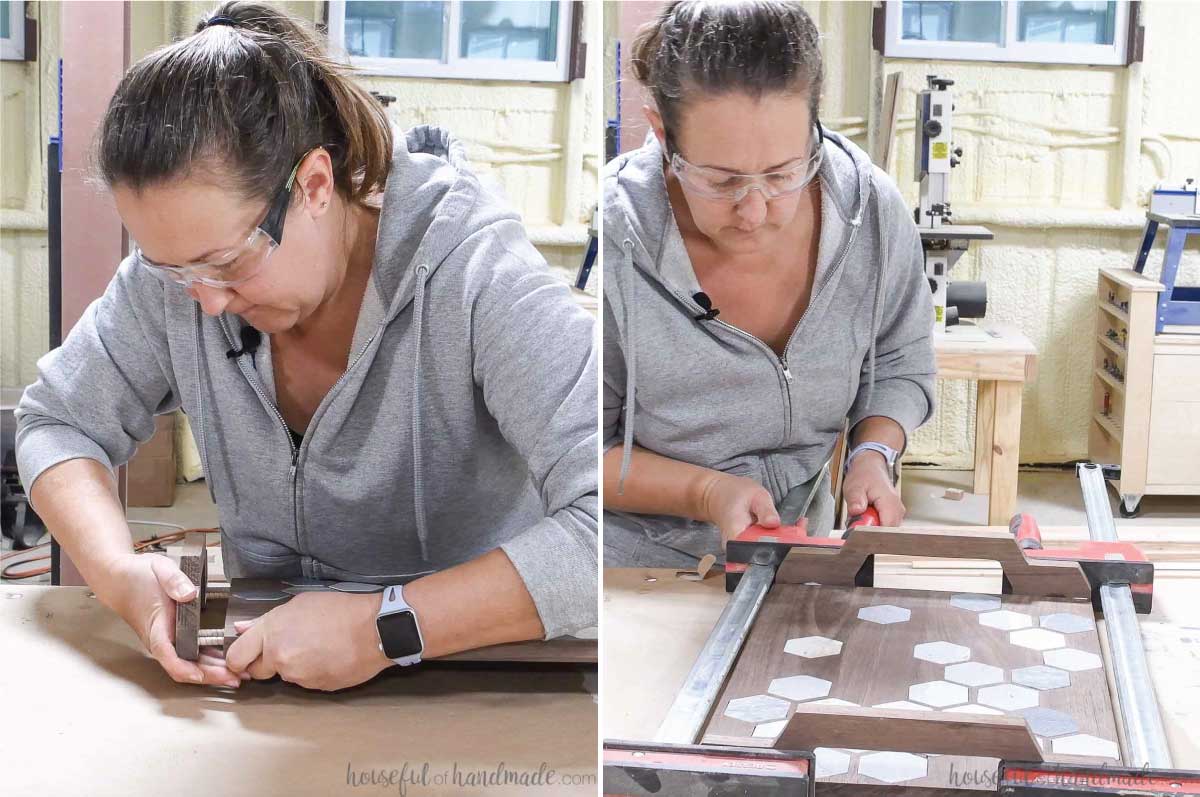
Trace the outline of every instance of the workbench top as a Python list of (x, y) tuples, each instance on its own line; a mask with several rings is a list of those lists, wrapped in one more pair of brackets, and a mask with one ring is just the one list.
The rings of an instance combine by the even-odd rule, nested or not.
[[(81, 587), (0, 586), (0, 661), (4, 661), (0, 715), (3, 719), (4, 794), (125, 796), (138, 795), (412, 795), (596, 795), (596, 669), (561, 665), (493, 666), (429, 663), (408, 671), (392, 668), (367, 684), (337, 693), (314, 692), (280, 681), (250, 682), (237, 689), (175, 684), (143, 649), (132, 630)], [(434, 783), (456, 765), (464, 778), (498, 771), (532, 775), (553, 770), (555, 785), (457, 786), (450, 780)], [(406, 778), (407, 783), (350, 785), (348, 771)], [(428, 763), (427, 786), (414, 783)]]
[[(722, 574), (716, 569), (701, 583), (677, 578), (674, 570), (651, 568), (613, 568), (604, 570), (603, 631), (601, 635), (602, 685), (603, 702), (601, 717), (605, 739), (651, 740), (728, 599)], [(1154, 612), (1141, 617), (1143, 638), (1176, 768), (1200, 770), (1200, 677), (1200, 564), (1164, 563), (1156, 573)], [(878, 587), (998, 592), (999, 571), (984, 565), (971, 570), (958, 565), (949, 569), (918, 560), (882, 557), (875, 579)]]

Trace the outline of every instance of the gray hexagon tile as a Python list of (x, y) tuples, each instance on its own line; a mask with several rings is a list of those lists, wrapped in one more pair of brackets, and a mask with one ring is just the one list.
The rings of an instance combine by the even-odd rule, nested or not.
[(859, 704), (839, 698), (827, 698), (819, 700), (811, 701), (806, 705), (822, 705), (842, 707), (859, 707)]
[(909, 753), (887, 752), (877, 752), (864, 755), (860, 758), (858, 765), (859, 774), (885, 783), (894, 784), (925, 777), (927, 773), (927, 763), (926, 758)]
[(1011, 679), (1014, 683), (1042, 690), (1047, 690), (1068, 687), (1070, 683), (1070, 675), (1067, 671), (1044, 665), (1034, 665), (1013, 670), (1011, 674)]
[(1022, 630), (1010, 632), (1009, 640), (1012, 644), (1034, 650), (1043, 651), (1065, 646), (1066, 642), (1065, 637), (1059, 633), (1041, 628), (1029, 628)]
[(969, 661), (963, 663), (953, 664), (945, 668), (944, 675), (945, 680), (970, 686), (982, 686), (995, 683), (1001, 683), (1004, 679), (1004, 671), (1000, 668), (978, 662)]
[(1037, 706), (1039, 702), (1039, 692), (1026, 687), (1010, 684), (1001, 684), (981, 688), (978, 692), (978, 702), (982, 704), (1007, 711), (1013, 711)]
[(813, 750), (816, 760), (816, 777), (821, 778), (842, 775), (848, 772), (851, 756), (844, 751), (828, 748), (818, 747)]
[(1078, 633), (1095, 629), (1095, 622), (1089, 618), (1069, 613), (1055, 613), (1040, 617), (1040, 625), (1045, 628), (1065, 634)]
[(730, 700), (724, 714), (729, 717), (756, 724), (785, 718), (790, 705), (787, 701), (765, 695), (756, 695), (748, 697)]
[(1054, 753), (1058, 754), (1103, 757), (1113, 759), (1119, 759), (1119, 751), (1117, 743), (1087, 734), (1077, 734), (1054, 739), (1052, 745)]
[(827, 696), (831, 686), (830, 681), (806, 675), (797, 675), (772, 680), (767, 691), (771, 694), (797, 701), (802, 701)]
[(785, 653), (807, 658), (816, 658), (840, 654), (843, 643), (841, 641), (819, 636), (809, 636), (807, 637), (789, 639), (785, 645)]
[(989, 707), (976, 704), (968, 704), (943, 710), (947, 712), (961, 713), (991, 715), (1003, 715), (1003, 712)]
[(1078, 732), (1077, 723), (1070, 715), (1057, 710), (1044, 707), (1036, 707), (1018, 711), (1017, 714), (1025, 719), (1027, 724), (1034, 733), (1046, 737), (1055, 737)]
[(928, 706), (903, 700), (901, 701), (896, 701), (875, 705), (874, 708), (879, 708), (893, 710), (922, 711), (931, 711), (932, 709)]
[(774, 738), (778, 736), (787, 725), (787, 720), (785, 719), (756, 725), (752, 734), (753, 737), (768, 738)]
[(881, 624), (889, 624), (908, 621), (912, 615), (909, 609), (886, 604), (874, 606), (861, 608), (856, 615), (859, 619)]
[(977, 612), (996, 610), (1001, 607), (1001, 600), (999, 596), (982, 594), (962, 593), (951, 595), (950, 602), (953, 606)]
[(970, 657), (970, 648), (944, 641), (935, 641), (918, 644), (914, 647), (914, 658), (940, 664), (950, 664), (967, 661)]
[(916, 684), (910, 687), (908, 696), (910, 700), (939, 708), (968, 702), (968, 691), (965, 686), (945, 681), (933, 681), (924, 683)]
[(979, 622), (983, 625), (1003, 630), (1016, 630), (1030, 627), (1033, 623), (1032, 617), (1027, 614), (1005, 609), (1003, 610), (985, 612), (979, 615)]
[(1102, 666), (1102, 660), (1096, 655), (1089, 652), (1071, 649), (1057, 649), (1043, 652), (1043, 661), (1048, 665), (1073, 672), (1078, 672), (1096, 669)]

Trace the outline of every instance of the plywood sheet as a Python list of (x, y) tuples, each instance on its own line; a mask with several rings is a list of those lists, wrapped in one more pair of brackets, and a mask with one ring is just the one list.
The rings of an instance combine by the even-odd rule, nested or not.
[[(777, 736), (798, 705), (848, 705), (926, 712), (989, 713), (1027, 718), (1048, 761), (1083, 760), (1114, 763), (1118, 754), (1116, 729), (1092, 611), (1087, 601), (920, 591), (777, 584), (770, 592), (705, 731), (725, 744), (738, 737), (759, 741)], [(846, 793), (865, 794), (903, 784), (905, 788), (983, 790), (993, 789), (996, 758), (917, 754), (869, 749), (873, 740), (864, 740), (853, 749), (817, 750), (818, 778), (829, 785), (848, 784)], [(887, 739), (886, 728), (874, 740)]]

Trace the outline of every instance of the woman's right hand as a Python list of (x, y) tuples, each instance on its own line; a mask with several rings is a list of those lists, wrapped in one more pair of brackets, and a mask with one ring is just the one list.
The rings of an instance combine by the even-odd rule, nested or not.
[(154, 553), (140, 554), (130, 553), (117, 560), (108, 571), (104, 583), (95, 590), (97, 599), (114, 611), (133, 629), (147, 650), (176, 682), (238, 687), (242, 679), (227, 669), (222, 655), (209, 648), (201, 649), (200, 660), (193, 662), (181, 659), (175, 652), (174, 633), (177, 602), (186, 603), (195, 597), (197, 589), (169, 556)]
[(771, 495), (761, 484), (751, 479), (718, 472), (705, 486), (702, 499), (703, 518), (719, 527), (721, 534), (721, 549), (725, 549), (727, 542), (749, 526), (755, 524), (774, 529), (780, 525), (780, 519)]

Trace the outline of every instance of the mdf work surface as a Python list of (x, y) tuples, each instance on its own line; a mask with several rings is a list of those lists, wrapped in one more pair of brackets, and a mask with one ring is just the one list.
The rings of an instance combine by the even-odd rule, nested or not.
[[(16, 795), (216, 795), (412, 795), (595, 795), (596, 787), (595, 668), (572, 665), (525, 665), (435, 664), (402, 671), (394, 667), (365, 685), (334, 693), (313, 692), (278, 680), (248, 683), (236, 690), (174, 683), (144, 651), (132, 630), (80, 587), (0, 586), (0, 656), (5, 680), (0, 705), (4, 770), (2, 793)], [(553, 772), (554, 784), (472, 786), (470, 780), (453, 781), (455, 769), (461, 779)], [(407, 778), (406, 786), (351, 785), (350, 773)]]

